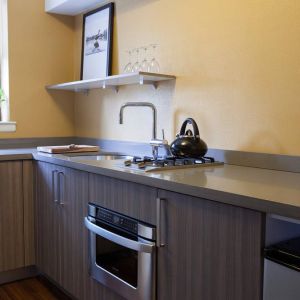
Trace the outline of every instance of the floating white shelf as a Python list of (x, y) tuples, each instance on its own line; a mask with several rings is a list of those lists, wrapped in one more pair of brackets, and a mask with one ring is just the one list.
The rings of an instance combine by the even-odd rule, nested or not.
[(87, 93), (90, 89), (99, 89), (112, 88), (118, 91), (120, 86), (127, 85), (141, 85), (148, 84), (153, 85), (156, 89), (160, 81), (173, 80), (177, 78), (171, 75), (167, 75), (154, 73), (142, 72), (138, 72), (136, 73), (132, 73), (110, 76), (103, 78), (94, 79), (77, 81), (58, 84), (46, 86), (46, 89), (51, 90), (61, 90)]
[(105, 4), (109, 1), (103, 0), (45, 0), (45, 11), (49, 13), (68, 15), (74, 16), (79, 14), (83, 12), (94, 8), (102, 4)]

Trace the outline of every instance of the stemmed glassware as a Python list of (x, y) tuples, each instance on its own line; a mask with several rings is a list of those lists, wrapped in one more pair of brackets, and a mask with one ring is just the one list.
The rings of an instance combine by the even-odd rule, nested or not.
[(142, 62), (141, 61), (141, 65), (140, 67), (141, 71), (143, 71), (147, 72), (149, 68), (149, 64), (147, 58), (147, 52), (148, 48), (147, 46), (144, 46), (140, 48), (144, 51), (144, 58)]
[(154, 73), (159, 73), (160, 69), (159, 63), (158, 62), (155, 57), (155, 52), (158, 46), (158, 44), (151, 44), (150, 46), (152, 49), (152, 58), (149, 64), (148, 71)]
[[(128, 62), (123, 69), (124, 73), (138, 72), (141, 71), (155, 73), (159, 73), (160, 71), (160, 66), (155, 56), (156, 52), (155, 54), (158, 44), (151, 44), (148, 46), (144, 46), (136, 48), (126, 51), (128, 54), (129, 60)], [(151, 51), (148, 50), (150, 49)], [(150, 52), (151, 54), (148, 53)]]
[(138, 48), (134, 49), (134, 50), (136, 54), (136, 61), (133, 66), (133, 72), (136, 72), (140, 71), (139, 55), (139, 48)]
[(132, 64), (131, 60), (132, 62), (132, 56), (131, 58), (132, 54), (132, 50), (128, 50), (125, 52), (127, 52), (129, 57), (129, 61), (128, 62), (124, 68), (124, 73), (128, 73), (132, 72)]

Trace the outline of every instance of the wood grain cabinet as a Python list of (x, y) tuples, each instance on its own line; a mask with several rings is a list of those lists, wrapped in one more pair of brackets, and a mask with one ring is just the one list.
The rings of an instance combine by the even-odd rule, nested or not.
[(158, 300), (181, 300), (185, 299), (192, 300), (208, 299), (213, 300), (261, 300), (262, 280), (262, 236), (264, 225), (264, 214), (255, 211), (184, 195), (160, 190), (159, 197), (163, 199), (162, 211), (162, 239), (166, 246), (158, 249)]
[(23, 197), (23, 184), (22, 165), (22, 161), (16, 161), (12, 162), (0, 162), (0, 272), (12, 270), (23, 267), (25, 266), (24, 253), (24, 220)]
[(113, 178), (83, 172), (42, 162), (37, 162), (36, 184), (37, 194), (36, 200), (37, 262), (39, 269), (46, 274), (77, 299), (84, 300), (123, 300), (119, 295), (89, 277), (88, 232), (82, 221), (87, 214), (87, 204), (91, 202), (149, 223), (154, 225), (158, 223), (157, 208), (157, 197), (161, 198), (160, 223), (161, 242), (166, 246), (157, 248), (157, 300), (198, 300), (202, 299), (217, 300), (260, 300), (262, 287), (262, 250), (263, 244), (264, 214), (251, 210), (162, 190)]
[(155, 201), (157, 197), (157, 189), (155, 188), (136, 183), (99, 175), (93, 174), (89, 174), (89, 201), (91, 202), (112, 210), (151, 224), (156, 224), (156, 206)]
[(36, 231), (37, 253), (37, 265), (42, 271), (54, 280), (58, 282), (59, 280), (59, 261), (58, 236), (59, 232), (58, 221), (58, 209), (54, 201), (54, 172), (56, 169), (55, 165), (40, 162), (36, 162)]
[[(0, 272), (11, 271), (35, 264), (34, 233), (33, 192), (33, 168), (32, 161), (7, 161), (5, 162), (0, 162)], [(4, 283), (6, 280), (2, 278)]]
[(36, 228), (37, 252), (37, 264), (40, 270), (51, 278), (67, 291), (78, 299), (83, 299), (85, 291), (84, 281), (85, 261), (85, 255), (87, 243), (84, 239), (84, 226), (83, 221), (86, 214), (86, 203), (88, 195), (88, 173), (75, 170), (42, 162), (37, 162), (36, 185), (37, 190), (36, 205), (36, 213), (37, 224)]

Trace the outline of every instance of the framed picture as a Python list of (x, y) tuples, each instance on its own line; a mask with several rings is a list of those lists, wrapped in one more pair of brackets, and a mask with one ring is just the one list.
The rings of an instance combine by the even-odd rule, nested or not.
[(81, 80), (101, 78), (111, 75), (112, 57), (112, 40), (113, 26), (114, 4), (110, 2), (109, 4), (87, 13), (83, 17), (83, 27), (82, 50), (81, 75)]

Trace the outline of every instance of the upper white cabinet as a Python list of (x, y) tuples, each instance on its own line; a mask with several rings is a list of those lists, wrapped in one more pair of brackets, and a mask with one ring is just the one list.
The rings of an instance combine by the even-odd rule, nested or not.
[(105, 0), (45, 0), (45, 11), (49, 13), (68, 15), (74, 16), (79, 14), (87, 10), (94, 8), (99, 5), (103, 4), (108, 2)]

